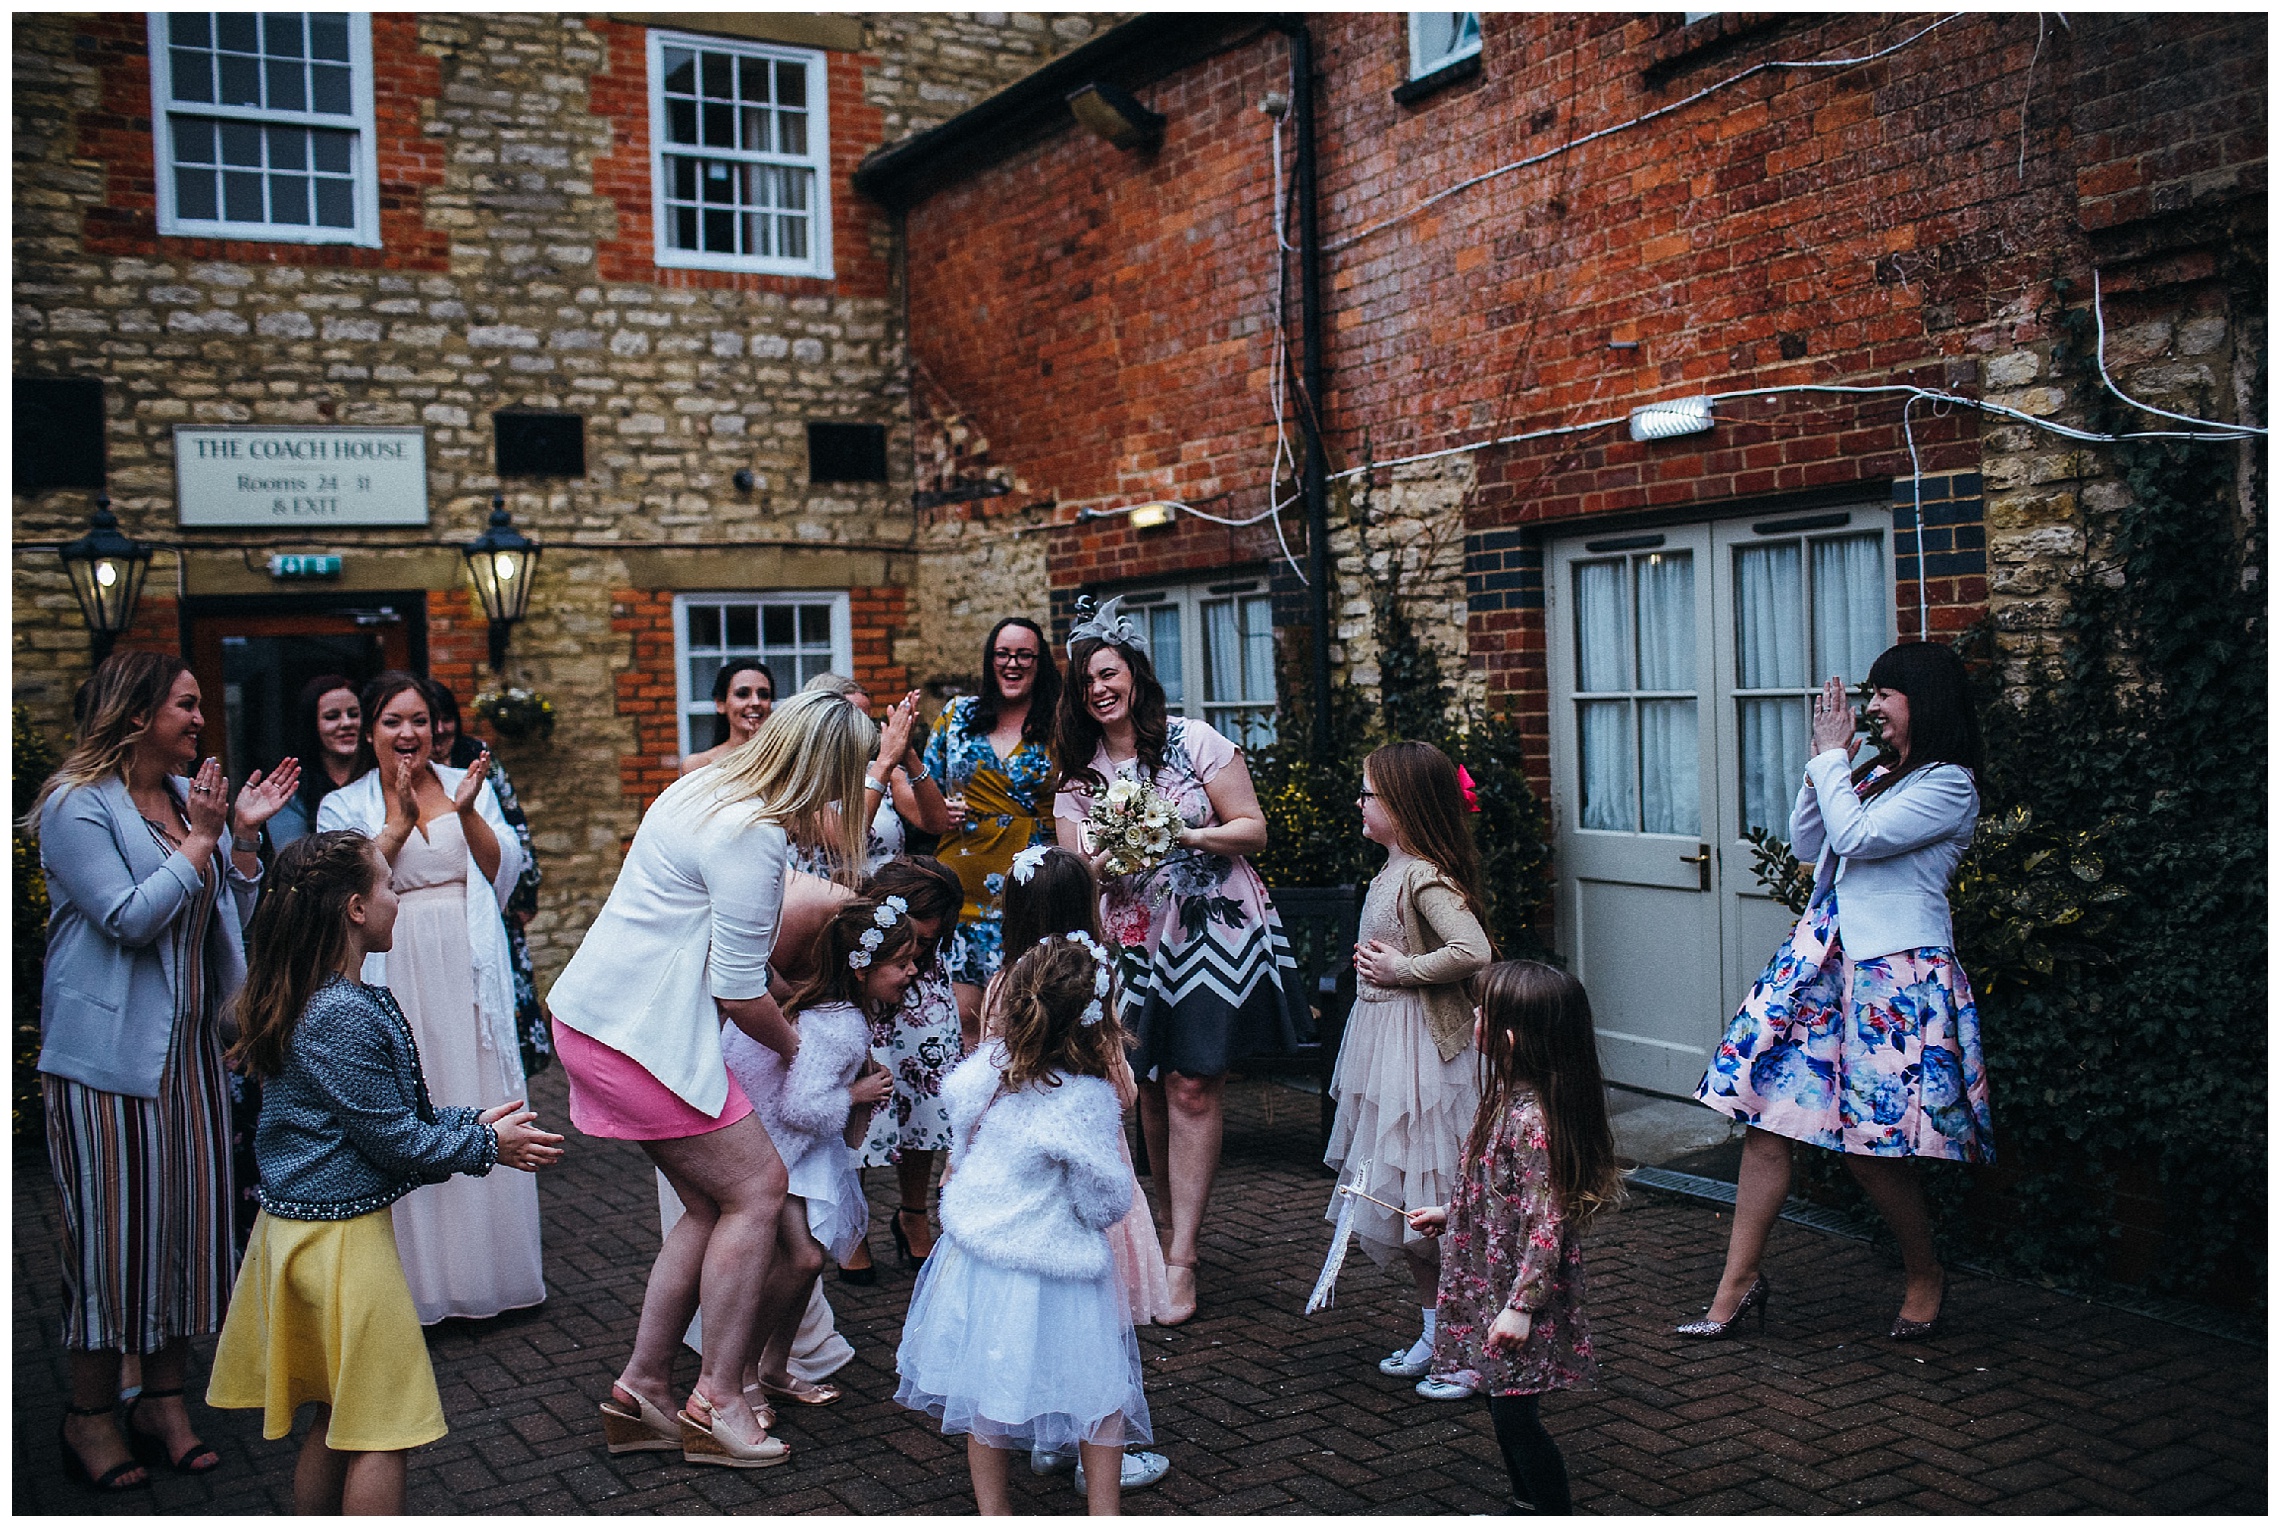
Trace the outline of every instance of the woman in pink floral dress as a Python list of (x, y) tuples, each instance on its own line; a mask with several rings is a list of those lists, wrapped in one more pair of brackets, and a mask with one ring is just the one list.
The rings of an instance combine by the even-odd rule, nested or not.
[(1587, 995), (1574, 977), (1538, 962), (1506, 961), (1490, 967), (1482, 983), (1478, 1035), (1483, 1097), (1462, 1156), (1456, 1193), (1448, 1205), (1411, 1211), (1412, 1229), (1443, 1238), (1433, 1372), (1466, 1376), (1485, 1394), (1517, 1502), (1539, 1514), (1568, 1514), (1572, 1507), (1564, 1459), (1539, 1418), (1542, 1393), (1591, 1385), (1597, 1368), (1585, 1314), (1580, 1234), (1597, 1212), (1619, 1196), (1620, 1185)]

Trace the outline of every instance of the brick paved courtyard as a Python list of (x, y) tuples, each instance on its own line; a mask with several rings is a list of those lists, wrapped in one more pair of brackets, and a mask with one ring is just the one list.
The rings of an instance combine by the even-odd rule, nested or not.
[[(1774, 1298), (1768, 1330), (1727, 1344), (1685, 1345), (1665, 1332), (1708, 1294), (1725, 1230), (1711, 1206), (1643, 1191), (1587, 1247), (1603, 1386), (1546, 1403), (1584, 1512), (2264, 1512), (2267, 1375), (2264, 1352), (2007, 1282), (1957, 1276), (1951, 1288), (1951, 1324), (1931, 1343), (1898, 1346), (1878, 1336), (1898, 1299), (1898, 1275), (1865, 1246), (1782, 1222), (1772, 1236)], [(608, 1457), (593, 1411), (626, 1351), (658, 1225), (652, 1175), (634, 1148), (576, 1137), (566, 1166), (541, 1178), (551, 1299), (541, 1309), (485, 1323), (450, 1322), (430, 1336), (452, 1434), (412, 1456), (409, 1509), (418, 1513), (761, 1512), (881, 1514), (971, 1512), (963, 1451), (891, 1404), (892, 1356), (912, 1276), (886, 1267), (872, 1289), (829, 1288), (857, 1357), (838, 1377), (847, 1400), (783, 1419), (795, 1462), (755, 1475), (689, 1468), (670, 1455)], [(1432, 1403), (1374, 1372), (1374, 1360), (1415, 1330), (1406, 1288), (1354, 1258), (1332, 1311), (1299, 1316), (1327, 1238), (1319, 1214), (1330, 1180), (1313, 1156), (1315, 1099), (1263, 1083), (1232, 1086), (1227, 1159), (1200, 1270), (1204, 1314), (1184, 1327), (1142, 1329), (1157, 1439), (1176, 1467), (1162, 1487), (1127, 1498), (1128, 1512), (1500, 1512), (1507, 1496), (1483, 1407)], [(15, 1511), (212, 1513), (289, 1511), (293, 1444), (262, 1442), (256, 1413), (197, 1413), (225, 1468), (103, 1502), (65, 1482), (54, 1443), (63, 1397), (52, 1196), (42, 1158), (18, 1155), (15, 1191)], [(1015, 1470), (1022, 1511), (1068, 1513), (1080, 1505), (1066, 1482)], [(533, 1086), (548, 1119), (565, 1118), (559, 1070)], [(893, 1192), (888, 1173), (871, 1183), (882, 1221)]]

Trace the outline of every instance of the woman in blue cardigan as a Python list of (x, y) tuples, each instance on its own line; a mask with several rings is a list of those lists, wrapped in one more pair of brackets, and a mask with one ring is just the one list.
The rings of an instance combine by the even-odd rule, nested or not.
[(1992, 1163), (1994, 1157), (1989, 1097), (1973, 994), (1955, 953), (1947, 888), (1978, 821), (1981, 742), (1961, 659), (1946, 645), (1917, 642), (1890, 648), (1871, 666), (1867, 714), (1896, 763), (1851, 767), (1860, 744), (1842, 681), (1831, 677), (1813, 708), (1812, 755), (1791, 818), (1791, 850), (1816, 866), (1812, 903), (1737, 1013), (1696, 1092), (1700, 1101), (1748, 1125), (1724, 1277), (1704, 1317), (1675, 1329), (1689, 1338), (1722, 1338), (1752, 1308), (1764, 1319), (1769, 1290), (1759, 1266), (1768, 1232), (1789, 1192), (1793, 1140), (1839, 1151), (1900, 1242), (1907, 1292), (1889, 1335), (1903, 1341), (1931, 1335), (1944, 1302), (1945, 1281), (1913, 1157)]
[[(67, 1472), (94, 1488), (113, 1491), (147, 1483), (129, 1452), (187, 1475), (218, 1468), (221, 1457), (196, 1437), (182, 1398), (188, 1338), (218, 1332), (235, 1268), (230, 1109), (223, 1059), (222, 1011), (245, 977), (241, 930), (258, 891), (260, 830), (297, 787), (299, 768), (290, 758), (265, 779), (257, 772), (233, 804), (215, 759), (200, 764), (201, 698), (197, 680), (175, 656), (121, 651), (98, 668), (75, 744), (25, 819), (38, 837), (51, 906), (41, 1005), (43, 1102), (49, 1153), (63, 1212), (64, 1345), (71, 1351), (73, 1395), (60, 1437)], [(120, 1434), (114, 1422), (122, 1352), (142, 1355), (143, 1387)]]

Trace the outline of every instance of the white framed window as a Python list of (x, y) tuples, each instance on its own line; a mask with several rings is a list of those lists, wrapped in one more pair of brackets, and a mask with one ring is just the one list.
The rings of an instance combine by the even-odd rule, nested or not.
[(1164, 689), (1169, 713), (1202, 720), (1242, 747), (1262, 746), (1275, 739), (1276, 687), (1272, 600), (1264, 574), (1233, 576), (1124, 592), (1122, 606), (1148, 634), (1151, 662)]
[(1481, 48), (1480, 12), (1426, 13), (1408, 12), (1410, 57), (1409, 78), (1421, 78), (1463, 58), (1478, 54)]
[(831, 276), (828, 138), (825, 55), (819, 51), (654, 31), (649, 34), (653, 206), (657, 265), (823, 277)]
[(800, 591), (776, 593), (733, 592), (679, 594), (674, 599), (674, 624), (680, 746), (683, 755), (711, 747), (714, 680), (725, 663), (756, 658), (768, 666), (779, 701), (797, 692), (808, 680), (823, 672), (853, 673), (849, 596), (844, 592)]
[(162, 235), (207, 236), (295, 243), (380, 246), (370, 21), (367, 13), (150, 13), (148, 19), (159, 230)]

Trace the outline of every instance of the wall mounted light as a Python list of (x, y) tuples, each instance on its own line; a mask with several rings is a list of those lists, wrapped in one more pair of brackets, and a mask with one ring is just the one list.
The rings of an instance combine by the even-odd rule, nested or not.
[(118, 637), (130, 626), (153, 552), (152, 546), (129, 538), (119, 531), (108, 496), (98, 494), (90, 532), (59, 549), (89, 631), (93, 658), (98, 665), (109, 655)]
[(1712, 430), (1715, 423), (1710, 398), (1695, 397), (1648, 404), (1633, 410), (1629, 417), (1629, 434), (1634, 441), (1650, 441), (1679, 437)]
[(526, 614), (540, 546), (512, 528), (503, 497), (495, 495), (488, 527), (482, 535), (462, 548), (477, 597), (489, 622), (489, 663), (494, 673), (503, 671), (510, 628)]
[(1161, 142), (1167, 118), (1145, 107), (1119, 87), (1104, 81), (1095, 81), (1070, 92), (1065, 99), (1077, 122), (1120, 149), (1152, 149)]
[(1135, 506), (1113, 509), (1084, 508), (1077, 511), (1076, 520), (1080, 523), (1123, 517), (1129, 528), (1136, 531), (1158, 528), (1171, 524), (1179, 506), (1171, 501), (1150, 501)]

